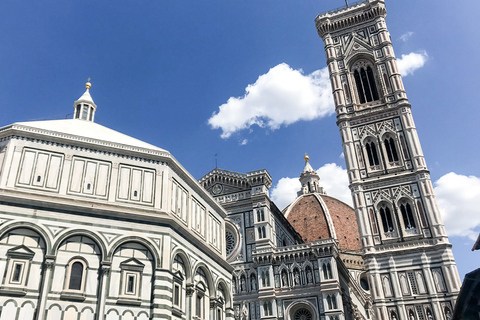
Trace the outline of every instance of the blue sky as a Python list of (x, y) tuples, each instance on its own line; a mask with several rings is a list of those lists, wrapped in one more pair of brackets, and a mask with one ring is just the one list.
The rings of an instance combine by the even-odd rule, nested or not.
[[(288, 202), (303, 166), (303, 154), (308, 151), (313, 167), (319, 169), (326, 191), (347, 201), (340, 136), (326, 95), (321, 73), (325, 65), (323, 43), (316, 33), (314, 19), (317, 14), (345, 5), (343, 0), (224, 0), (54, 1), (16, 1), (0, 1), (0, 98), (1, 104), (0, 125), (29, 120), (63, 119), (73, 111), (73, 102), (83, 94), (85, 80), (91, 76), (91, 94), (98, 107), (96, 121), (106, 126), (169, 150), (195, 178), (199, 178), (215, 167), (215, 153), (220, 168), (241, 172), (266, 168), (274, 178), (272, 196), (282, 205)], [(480, 65), (475, 60), (480, 52), (478, 16), (480, 5), (479, 1), (387, 0), (387, 22), (397, 56), (412, 73), (403, 77), (422, 145), (449, 233), (461, 276), (478, 267), (478, 252), (471, 252), (473, 234), (480, 232), (480, 187), (479, 144), (480, 93), (477, 76), (480, 72)], [(278, 97), (283, 88), (289, 88), (294, 102), (299, 89), (303, 95), (319, 92), (321, 99), (312, 98), (299, 108), (292, 106), (287, 95)], [(234, 103), (242, 111), (237, 114), (221, 112), (219, 107)], [(261, 113), (251, 107), (260, 101), (267, 106)], [(224, 128), (212, 128), (214, 112)], [(303, 82), (313, 84), (309, 87), (290, 85)], [(320, 108), (311, 107), (320, 100)], [(250, 115), (242, 120), (239, 115)]]

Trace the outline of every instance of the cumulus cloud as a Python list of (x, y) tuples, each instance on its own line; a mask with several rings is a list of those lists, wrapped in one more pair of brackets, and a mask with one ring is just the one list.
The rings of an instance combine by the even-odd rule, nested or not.
[(479, 212), (480, 204), (480, 177), (460, 175), (452, 172), (443, 176), (434, 183), (434, 189), (439, 207), (449, 236), (462, 236), (474, 239), (478, 236), (480, 225), (480, 216)]
[(244, 139), (240, 142), (240, 146), (241, 144), (242, 146), (247, 144), (248, 143), (248, 139)]
[[(351, 193), (348, 187), (348, 178), (346, 170), (334, 163), (329, 163), (316, 170), (320, 177), (320, 185), (326, 191), (327, 195), (334, 197), (350, 205), (352, 205)], [(299, 177), (289, 178), (291, 177), (284, 177), (278, 181), (277, 185), (272, 189), (270, 194), (272, 199), (281, 210), (294, 201), (301, 186), (299, 181)]]
[(272, 130), (276, 130), (283, 125), (288, 125), (303, 120), (310, 120), (327, 116), (335, 113), (328, 70), (324, 68), (305, 75), (302, 70), (294, 70), (289, 65), (282, 63), (270, 69), (267, 73), (260, 76), (255, 83), (247, 86), (244, 95), (240, 97), (230, 97), (226, 103), (220, 106), (218, 111), (213, 113), (207, 123), (214, 129), (222, 129), (221, 138), (228, 139), (232, 134), (241, 130), (248, 129), (255, 125)]
[(421, 51), (417, 53), (413, 52), (408, 54), (402, 54), (400, 58), (396, 61), (400, 72), (402, 76), (413, 75), (416, 70), (424, 66), (424, 65), (428, 59), (428, 55), (426, 51)]
[[(448, 235), (453, 236), (468, 237), (473, 240), (477, 238), (480, 231), (480, 178), (475, 176), (470, 176), (460, 175), (452, 172), (443, 176), (434, 182), (434, 190), (436, 195), (437, 201)], [(323, 187), (327, 194), (340, 200), (352, 206), (353, 205), (350, 191), (348, 187), (348, 180), (347, 171), (334, 163), (329, 163), (316, 170), (320, 177), (320, 185)], [(276, 185), (271, 190), (271, 198), (281, 210), (294, 201), (301, 186), (299, 181), (299, 177), (285, 177), (280, 179)]]
[(301, 186), (299, 178), (292, 178), (284, 177), (279, 180), (277, 184), (270, 192), (271, 199), (272, 199), (280, 210), (282, 210), (289, 204), (294, 201), (297, 196), (297, 192), (300, 190)]
[(400, 36), (400, 39), (404, 42), (408, 41), (414, 34), (414, 32), (409, 31), (405, 33)]

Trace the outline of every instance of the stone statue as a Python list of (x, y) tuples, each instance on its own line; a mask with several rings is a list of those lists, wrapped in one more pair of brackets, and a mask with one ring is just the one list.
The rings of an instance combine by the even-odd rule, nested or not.
[(300, 283), (300, 276), (297, 270), (294, 275), (294, 277), (295, 285), (299, 285)]
[(282, 286), (287, 286), (288, 284), (288, 280), (286, 272), (282, 272)]
[(308, 283), (312, 283), (313, 281), (313, 279), (312, 274), (310, 270), (308, 270), (307, 273), (307, 281)]
[(251, 277), (251, 287), (252, 291), (256, 291), (257, 289), (257, 283), (255, 277)]

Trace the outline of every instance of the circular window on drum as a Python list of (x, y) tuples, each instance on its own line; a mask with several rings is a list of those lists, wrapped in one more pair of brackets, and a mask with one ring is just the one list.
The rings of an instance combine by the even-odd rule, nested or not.
[(309, 310), (305, 309), (302, 308), (302, 309), (297, 310), (294, 315), (293, 319), (296, 320), (312, 320), (313, 318), (312, 314)]
[(226, 252), (227, 256), (231, 255), (234, 250), (236, 246), (236, 238), (234, 234), (234, 233), (229, 230), (227, 230), (226, 233)]

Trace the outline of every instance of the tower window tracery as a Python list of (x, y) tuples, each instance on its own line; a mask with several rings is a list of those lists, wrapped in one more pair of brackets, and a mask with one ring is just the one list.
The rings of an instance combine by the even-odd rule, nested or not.
[(365, 144), (365, 146), (369, 163), (370, 166), (374, 166), (379, 165), (379, 161), (376, 147), (375, 142), (371, 141)]
[(390, 162), (399, 161), (398, 154), (394, 139), (392, 137), (388, 137), (384, 139), (385, 150), (386, 150), (388, 161)]
[(353, 72), (356, 86), (359, 100), (361, 104), (368, 102), (374, 101), (379, 99), (378, 92), (376, 84), (374, 75), (371, 66), (365, 64), (364, 62), (356, 64), (358, 65)]
[(393, 220), (393, 218), (389, 207), (385, 206), (383, 207), (381, 207), (380, 210), (379, 210), (382, 222), (383, 230), (386, 233), (395, 231)]
[(402, 203), (400, 206), (400, 211), (401, 211), (404, 224), (406, 230), (414, 229), (416, 228), (416, 224), (411, 206), (409, 203)]

